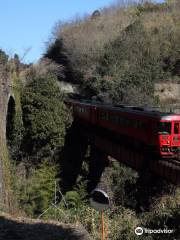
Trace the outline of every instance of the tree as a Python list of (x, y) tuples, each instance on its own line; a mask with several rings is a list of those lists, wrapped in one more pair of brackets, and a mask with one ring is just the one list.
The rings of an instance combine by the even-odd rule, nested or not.
[(66, 130), (70, 123), (70, 115), (67, 110), (63, 102), (63, 96), (57, 84), (55, 77), (50, 75), (45, 77), (33, 77), (24, 89), (22, 99), (23, 119), (25, 131), (24, 132), (23, 146), (22, 147), (25, 152), (31, 155), (36, 155), (37, 160), (43, 156), (52, 156), (52, 155), (56, 149), (62, 147), (64, 143), (64, 138)]
[(6, 55), (6, 53), (2, 50), (0, 48), (0, 64), (5, 65), (8, 61), (8, 55)]

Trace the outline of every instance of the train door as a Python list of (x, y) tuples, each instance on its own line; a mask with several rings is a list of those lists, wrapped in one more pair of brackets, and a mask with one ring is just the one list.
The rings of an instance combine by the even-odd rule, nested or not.
[(174, 121), (172, 125), (172, 147), (180, 147), (180, 122), (178, 121)]
[(161, 121), (158, 123), (158, 127), (159, 143), (159, 147), (161, 156), (167, 157), (172, 154), (171, 150), (172, 142), (172, 130), (173, 126), (172, 122), (168, 121)]
[(150, 145), (151, 143), (150, 147), (153, 149), (153, 152), (158, 153), (159, 153), (160, 149), (160, 143), (158, 131), (159, 131), (159, 122), (156, 121), (158, 120), (150, 120), (149, 126), (148, 130), (149, 128), (149, 133), (151, 137), (150, 138)]
[(90, 107), (91, 111), (90, 109), (91, 113), (91, 122), (92, 124), (96, 124), (97, 122), (97, 107), (96, 106), (92, 106)]

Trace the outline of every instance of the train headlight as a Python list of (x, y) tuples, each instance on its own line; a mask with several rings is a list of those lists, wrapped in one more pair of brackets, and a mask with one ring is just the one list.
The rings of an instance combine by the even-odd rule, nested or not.
[(178, 136), (174, 136), (176, 137), (173, 137), (173, 141), (179, 141), (180, 139)]

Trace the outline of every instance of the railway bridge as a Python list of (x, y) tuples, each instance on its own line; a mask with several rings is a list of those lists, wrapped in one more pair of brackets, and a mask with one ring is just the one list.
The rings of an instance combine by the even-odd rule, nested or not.
[[(109, 161), (114, 159), (134, 169), (139, 172), (145, 172), (147, 171), (167, 180), (168, 181), (178, 185), (180, 184), (180, 163), (178, 159), (171, 159), (167, 158), (163, 159), (156, 154), (144, 145), (141, 141), (137, 142), (133, 139), (129, 137), (124, 139), (122, 134), (121, 135), (113, 129), (113, 121), (116, 127), (117, 126), (115, 122), (124, 120), (122, 118), (118, 120), (114, 118), (118, 116), (112, 114), (111, 118), (111, 127), (108, 127), (108, 125), (104, 123), (104, 127), (103, 128), (103, 121), (101, 126), (95, 123), (98, 120), (92, 119), (97, 116), (95, 116), (93, 108), (96, 109), (96, 104), (93, 104), (80, 102), (76, 104), (76, 100), (72, 105), (70, 100), (70, 104), (73, 109), (77, 129), (76, 137), (80, 132), (84, 142), (88, 142), (97, 152), (101, 153), (99, 156), (100, 161), (105, 163)], [(100, 114), (101, 118), (104, 119), (108, 116), (104, 116), (103, 109)], [(100, 165), (98, 158), (96, 156), (96, 162), (94, 163), (96, 166)], [(96, 168), (94, 168), (94, 172)], [(101, 109), (101, 107), (98, 108)]]

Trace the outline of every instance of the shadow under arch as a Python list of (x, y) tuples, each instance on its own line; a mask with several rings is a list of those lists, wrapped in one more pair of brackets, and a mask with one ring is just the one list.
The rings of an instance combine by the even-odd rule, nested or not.
[(14, 125), (15, 111), (15, 101), (13, 97), (11, 96), (10, 95), (8, 102), (7, 112), (6, 119), (6, 137), (8, 144), (10, 144), (13, 138)]

